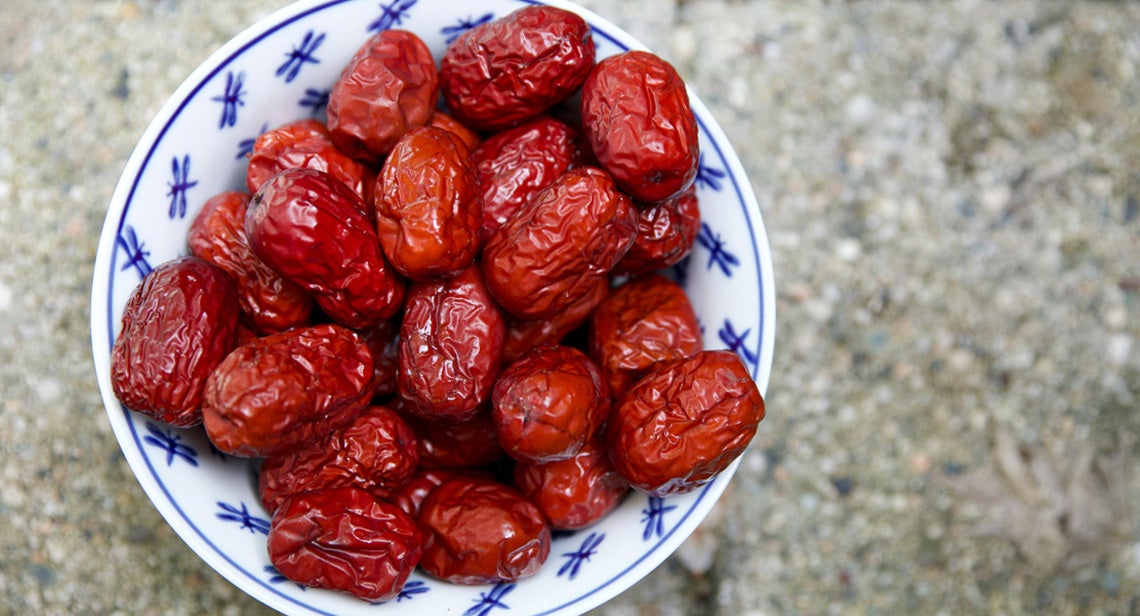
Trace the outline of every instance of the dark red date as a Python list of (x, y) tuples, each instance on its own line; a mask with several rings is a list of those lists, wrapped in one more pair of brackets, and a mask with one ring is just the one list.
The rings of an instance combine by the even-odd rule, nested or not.
[(285, 453), (341, 427), (356, 417), (372, 397), (373, 368), (371, 354), (365, 342), (354, 332), (333, 323), (291, 330), (253, 340), (231, 352), (210, 375), (205, 384), (202, 413), (204, 426), (211, 441), (221, 452), (244, 457), (266, 457)]
[(503, 308), (517, 318), (530, 320), (546, 318), (569, 307), (593, 290), (627, 252), (635, 239), (637, 227), (637, 212), (628, 197), (618, 191), (612, 180), (604, 171), (591, 167), (578, 167), (565, 173), (496, 231), (484, 247), (482, 266), (488, 288)]
[(368, 191), (372, 173), (366, 166), (339, 150), (332, 141), (325, 125), (314, 119), (308, 118), (289, 123), (261, 134), (255, 141), (248, 161), (246, 177), (247, 190), (252, 194), (266, 181), (280, 172), (290, 168), (308, 168), (326, 172), (344, 183), (366, 202), (370, 199)]
[(503, 352), (503, 365), (509, 365), (529, 351), (544, 344), (554, 344), (562, 342), (566, 337), (587, 322), (590, 315), (597, 306), (609, 293), (610, 283), (608, 278), (599, 278), (585, 295), (562, 311), (543, 319), (531, 320), (510, 319), (508, 323)]
[(611, 174), (622, 189), (639, 202), (659, 202), (675, 196), (692, 184), (698, 171), (699, 157), (698, 129), (683, 80), (671, 65), (652, 53), (634, 50), (614, 55), (598, 62), (583, 86), (580, 107), (582, 124), (597, 160)]
[(514, 467), (514, 486), (542, 511), (552, 528), (559, 530), (575, 530), (592, 525), (618, 506), (629, 489), (628, 483), (613, 466), (602, 443), (594, 439), (569, 459), (539, 463), (520, 463)]
[(659, 203), (639, 206), (639, 219), (637, 236), (629, 251), (614, 269), (614, 275), (638, 276), (669, 267), (681, 261), (690, 252), (700, 230), (700, 219), (699, 202), (694, 185), (679, 195)]
[(349, 487), (361, 488), (379, 498), (386, 498), (408, 483), (418, 464), (417, 440), (411, 427), (393, 410), (379, 405), (368, 407), (349, 423), (325, 436), (313, 440), (290, 452), (268, 458), (263, 462), (259, 475), (259, 492), (261, 503), (272, 513), (284, 499), (304, 491)]
[(396, 270), (412, 280), (435, 280), (453, 277), (471, 265), (480, 246), (479, 236), (482, 214), (476, 170), (470, 161), (468, 149), (454, 133), (441, 128), (427, 126), (409, 131), (397, 143), (385, 161), (375, 187), (375, 205), (378, 236), (385, 255)]
[(709, 482), (744, 452), (753, 437), (765, 411), (763, 398), (743, 363), (732, 351), (702, 351), (692, 356), (662, 365), (633, 386), (611, 413), (606, 434), (608, 451), (615, 467), (634, 489), (658, 497), (691, 491)]
[(698, 352), (703, 346), (700, 326), (688, 297), (678, 284), (659, 274), (651, 274), (632, 280), (613, 290), (590, 316), (588, 342), (590, 356), (599, 364), (613, 397), (618, 398), (631, 385), (653, 369), (656, 364), (686, 357)]
[(401, 326), (398, 357), (399, 367), (397, 386), (399, 395), (405, 403), (407, 412), (430, 418), (462, 421), (473, 417), (489, 398), (492, 387), (500, 369), (501, 350), (505, 333), (504, 319), (486, 287), (478, 267), (472, 266), (447, 281), (413, 283), (409, 289)]
[(400, 308), (406, 285), (384, 257), (374, 228), (359, 197), (341, 182), (324, 172), (308, 169), (289, 169), (266, 181), (253, 197), (247, 213), (245, 228), (253, 253), (277, 273), (311, 293), (317, 305), (335, 322), (350, 328), (364, 328), (394, 316)]
[(567, 346), (549, 345), (533, 350), (503, 370), (495, 384), (492, 396), (492, 415), (495, 422), (498, 441), (508, 455), (520, 461), (543, 462), (565, 459), (577, 454), (592, 438), (607, 417), (610, 407), (609, 392), (601, 373), (592, 360), (579, 350)]
[(113, 343), (111, 354), (111, 385), (115, 396), (128, 408), (177, 427), (189, 427), (201, 423), (203, 391), (207, 378), (234, 347), (240, 309), (233, 283), (222, 270), (200, 258), (191, 256), (173, 260), (158, 266), (145, 277), (132, 293), (124, 309), (120, 331)]
[(261, 334), (274, 333), (308, 323), (313, 310), (313, 300), (302, 288), (284, 278), (257, 258), (250, 247), (244, 226), (250, 195), (239, 191), (228, 191), (209, 198), (190, 226), (187, 239), (191, 252), (224, 270), (234, 281), (242, 311), (250, 324)]
[(438, 76), (435, 61), (425, 43), (416, 34), (402, 30), (384, 30), (370, 37), (345, 67), (330, 91), (327, 112), (330, 137), (340, 150), (353, 157), (374, 164), (378, 164), (408, 130), (426, 125), (434, 112), (438, 89)]
[(273, 567), (290, 579), (304, 585), (341, 591), (365, 600), (377, 602), (396, 598), (420, 560), (422, 536), (413, 518), (395, 505), (380, 501), (367, 492), (353, 487), (302, 493), (284, 501), (273, 516), (268, 535), (268, 556)]
[(546, 6), (528, 6), (474, 28), (459, 36), (448, 48), (441, 58), (439, 79), (444, 101), (449, 111), (464, 124), (477, 130), (492, 131), (514, 126), (538, 115), (578, 90), (594, 65), (595, 49), (589, 26), (581, 17), (564, 10)]
[(407, 416), (417, 436), (420, 465), (424, 468), (467, 469), (485, 467), (503, 459), (505, 455), (496, 438), (496, 431), (489, 408), (480, 408), (476, 412), (473, 418), (458, 423), (447, 419), (433, 420), (411, 415)]
[(485, 584), (515, 581), (535, 574), (548, 557), (550, 548), (550, 531), (540, 511), (514, 490), (494, 481), (467, 477), (452, 479), (435, 488), (422, 503), (416, 519), (424, 536), (423, 553), (420, 565), (425, 572), (434, 577), (458, 584)]
[(400, 321), (396, 319), (382, 321), (375, 326), (358, 331), (369, 347), (373, 358), (374, 378), (374, 395), (378, 398), (387, 398), (396, 393), (396, 381), (398, 370), (398, 356)]

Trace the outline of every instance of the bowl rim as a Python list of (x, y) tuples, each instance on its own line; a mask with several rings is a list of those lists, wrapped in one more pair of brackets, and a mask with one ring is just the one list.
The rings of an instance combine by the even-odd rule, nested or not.
[[(167, 98), (136, 141), (112, 193), (98, 243), (91, 286), (91, 342), (100, 394), (119, 448), (144, 492), (163, 518), (190, 549), (223, 578), (263, 604), (286, 613), (299, 608), (310, 613), (323, 613), (318, 607), (302, 604), (258, 580), (232, 559), (189, 520), (165, 485), (158, 480), (150, 461), (142, 454), (141, 437), (129, 417), (132, 412), (121, 405), (111, 390), (109, 355), (115, 329), (112, 289), (120, 234), (143, 172), (162, 139), (197, 92), (247, 50), (262, 39), (304, 17), (333, 6), (362, 0), (299, 0), (275, 10), (248, 25), (203, 59)], [(761, 393), (766, 394), (773, 361), (776, 308), (771, 250), (758, 201), (735, 149), (700, 97), (686, 84), (698, 124), (729, 169), (727, 174), (747, 220), (752, 238), (759, 290), (760, 345), (751, 371)], [(567, 603), (544, 610), (539, 614), (580, 613), (599, 606), (637, 583), (668, 558), (700, 524), (726, 488), (744, 456), (738, 457), (717, 479), (703, 486), (684, 518), (634, 562), (597, 587)], [(593, 32), (623, 49), (649, 50), (644, 44), (606, 18), (579, 5), (561, 0), (510, 0), (518, 3), (553, 6), (577, 13), (589, 23)], [(130, 441), (135, 447), (121, 446)]]

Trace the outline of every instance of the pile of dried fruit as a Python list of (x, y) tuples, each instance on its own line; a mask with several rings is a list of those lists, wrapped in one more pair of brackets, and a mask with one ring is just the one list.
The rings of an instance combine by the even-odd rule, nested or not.
[(303, 119), (261, 134), (248, 161), (247, 192), (227, 192), (208, 199), (189, 231), (190, 256), (159, 265), (133, 292), (112, 350), (112, 387), (125, 406), (178, 427), (203, 425), (214, 446), (232, 455), (262, 458), (258, 491), (272, 519), (267, 546), (272, 564), (284, 575), (303, 584), (336, 589), (373, 601), (394, 597), (417, 566), (431, 576), (461, 584), (515, 580), (536, 573), (550, 552), (550, 530), (588, 527), (613, 510), (630, 488), (660, 497), (703, 486), (744, 451), (765, 412), (762, 397), (739, 357), (729, 351), (704, 351), (696, 316), (682, 288), (656, 271), (676, 263), (690, 250), (700, 223), (694, 181), (698, 160), (697, 128), (683, 83), (671, 66), (650, 52), (626, 52), (597, 62), (589, 26), (574, 13), (533, 5), (464, 33), (447, 49), (438, 66), (425, 44), (411, 32), (390, 30), (371, 37), (345, 66), (330, 95), (327, 124)]

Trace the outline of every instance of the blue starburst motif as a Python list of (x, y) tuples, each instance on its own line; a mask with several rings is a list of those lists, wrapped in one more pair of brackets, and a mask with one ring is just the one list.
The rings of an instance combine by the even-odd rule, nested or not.
[(146, 248), (144, 242), (140, 241), (133, 227), (127, 224), (117, 239), (117, 243), (126, 253), (126, 261), (120, 269), (121, 272), (133, 267), (141, 278), (145, 278), (153, 269), (148, 260), (150, 253)]
[(224, 90), (222, 94), (210, 99), (221, 104), (222, 108), (218, 129), (222, 129), (236, 125), (239, 108), (245, 105), (244, 97), (247, 93), (244, 89), (245, 71), (236, 74), (232, 71), (228, 71)]
[(320, 60), (313, 55), (323, 42), (326, 35), (322, 33), (314, 36), (314, 30), (309, 30), (304, 36), (300, 44), (295, 46), (285, 54), (287, 59), (276, 71), (276, 76), (283, 77), (286, 83), (291, 83), (298, 75), (303, 66), (308, 63), (319, 64)]
[(706, 268), (711, 269), (715, 265), (728, 277), (733, 276), (732, 268), (738, 266), (740, 263), (737, 257), (726, 249), (726, 242), (721, 238), (720, 234), (714, 233), (707, 223), (702, 223), (697, 239), (700, 245), (709, 251), (710, 255)]
[(268, 535), (270, 525), (270, 521), (253, 515), (249, 510), (245, 503), (241, 502), (238, 507), (220, 501), (216, 503), (223, 512), (215, 514), (218, 518), (227, 521), (239, 523), (240, 528), (248, 530), (252, 533), (260, 533)]
[(597, 548), (605, 538), (605, 533), (590, 533), (583, 541), (579, 548), (575, 551), (564, 553), (560, 555), (568, 559), (557, 572), (557, 577), (568, 573), (568, 579), (574, 579), (579, 572), (581, 565), (597, 553)]
[(197, 451), (192, 447), (182, 442), (181, 436), (169, 428), (163, 429), (148, 421), (145, 426), (150, 434), (142, 438), (144, 442), (166, 453), (166, 465), (171, 467), (176, 459), (181, 459), (193, 466), (198, 467)]
[(379, 17), (369, 24), (367, 30), (371, 32), (386, 30), (402, 24), (403, 19), (407, 17), (409, 10), (416, 4), (417, 0), (392, 0), (389, 4), (381, 3), (379, 6), (381, 13)]
[[(272, 565), (265, 565), (264, 570), (269, 576), (268, 581), (272, 584), (277, 584), (291, 581), (290, 579), (283, 575)], [(301, 591), (306, 591), (307, 587), (299, 583), (293, 582)]]
[(727, 175), (725, 171), (706, 165), (704, 152), (701, 152), (699, 159), (697, 175), (694, 182), (699, 185), (703, 185), (714, 191), (721, 191), (722, 187), (722, 181)]
[(328, 105), (331, 89), (325, 89), (307, 88), (302, 97), (298, 102), (299, 106), (310, 108), (310, 115), (315, 116), (324, 108)]
[(190, 155), (184, 155), (180, 161), (177, 157), (172, 158), (172, 180), (167, 183), (169, 188), (166, 196), (170, 197), (170, 202), (168, 214), (169, 218), (185, 218), (187, 211), (187, 192), (198, 184), (198, 180), (189, 180), (190, 168)]
[(493, 18), (493, 13), (487, 13), (477, 18), (469, 16), (466, 18), (460, 18), (455, 25), (447, 26), (441, 29), (441, 34), (445, 35), (445, 41), (448, 45), (465, 32), (478, 26), (490, 22)]
[(677, 508), (676, 505), (666, 505), (663, 497), (648, 497), (648, 504), (647, 508), (641, 510), (643, 515), (641, 522), (645, 524), (643, 535), (643, 541), (649, 541), (655, 536), (659, 538), (664, 535), (664, 515)]
[(268, 124), (264, 123), (257, 135), (241, 140), (238, 145), (238, 150), (237, 159), (241, 159), (246, 158), (252, 154), (257, 138), (262, 134), (268, 130)]
[(493, 587), (489, 592), (484, 593), (480, 593), (478, 598), (474, 600), (476, 604), (464, 612), (464, 616), (487, 616), (494, 608), (510, 609), (509, 605), (502, 602), (503, 597), (504, 597), (516, 588), (513, 583), (500, 582)]
[(718, 335), (721, 341), (731, 350), (735, 352), (746, 362), (754, 365), (758, 359), (758, 352), (751, 349), (747, 344), (747, 340), (751, 333), (751, 329), (746, 329), (738, 334), (730, 320), (726, 319), (722, 328), (718, 331)]

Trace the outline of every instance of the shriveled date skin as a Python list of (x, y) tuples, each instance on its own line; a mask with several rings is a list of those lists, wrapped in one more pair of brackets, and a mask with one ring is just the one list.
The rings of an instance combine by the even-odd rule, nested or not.
[(572, 457), (564, 460), (539, 463), (520, 463), (514, 467), (514, 484), (521, 493), (541, 510), (554, 530), (575, 530), (592, 525), (614, 509), (629, 490), (628, 482), (614, 468), (601, 441), (593, 440)]
[(304, 585), (341, 591), (367, 601), (385, 601), (398, 596), (421, 557), (421, 534), (413, 518), (395, 505), (380, 501), (367, 492), (353, 487), (302, 493), (284, 501), (273, 516), (268, 535), (268, 553), (271, 564), (285, 577)]
[(289, 169), (266, 181), (253, 197), (247, 213), (245, 228), (253, 253), (277, 273), (311, 293), (317, 305), (335, 322), (350, 328), (365, 328), (395, 315), (401, 307), (406, 285), (384, 257), (374, 228), (359, 197), (340, 181), (323, 172), (309, 169)]
[(247, 189), (251, 194), (256, 192), (264, 182), (288, 168), (310, 168), (326, 172), (344, 183), (364, 200), (368, 200), (367, 185), (371, 180), (372, 173), (365, 165), (340, 151), (332, 141), (325, 125), (311, 117), (289, 123), (262, 133), (255, 141), (247, 163), (246, 183)]
[(458, 422), (446, 418), (430, 419), (419, 416), (407, 417), (416, 432), (421, 468), (468, 469), (487, 466), (503, 459), (505, 455), (496, 438), (496, 431), (489, 407), (478, 409), (472, 418)]
[(486, 287), (478, 267), (473, 265), (455, 277), (446, 281), (414, 283), (409, 290), (402, 321), (398, 354), (397, 390), (408, 412), (430, 418), (463, 421), (472, 417), (488, 399), (499, 370), (505, 325), (503, 317)]
[(385, 162), (375, 188), (375, 205), (378, 236), (385, 255), (396, 270), (412, 280), (436, 280), (457, 275), (473, 262), (480, 245), (479, 236), (482, 215), (477, 176), (467, 148), (455, 134), (442, 128), (428, 126), (411, 130), (398, 141)]
[(396, 382), (398, 367), (399, 332), (401, 324), (399, 319), (391, 319), (379, 322), (376, 326), (357, 331), (368, 345), (372, 355), (374, 372), (374, 395), (378, 398), (387, 398), (396, 393)]
[(610, 408), (609, 391), (602, 378), (601, 372), (590, 358), (580, 351), (571, 347), (548, 345), (533, 350), (503, 370), (493, 389), (492, 406), (498, 440), (505, 451), (517, 461), (542, 462), (565, 459), (575, 455), (590, 441), (607, 416)]
[(249, 323), (261, 334), (275, 333), (307, 323), (313, 310), (313, 300), (302, 288), (284, 278), (257, 258), (250, 247), (244, 226), (250, 195), (240, 191), (227, 191), (209, 198), (191, 225), (187, 238), (191, 252), (224, 270), (234, 281), (242, 311)]
[(384, 30), (370, 37), (349, 62), (331, 89), (327, 108), (329, 136), (340, 150), (357, 159), (376, 165), (390, 151), (400, 137), (410, 130), (427, 124), (434, 112), (438, 89), (438, 76), (434, 59), (425, 43), (414, 33), (402, 30)]
[(111, 383), (114, 394), (124, 406), (176, 427), (190, 427), (202, 422), (201, 406), (204, 386), (209, 375), (234, 347), (239, 309), (237, 296), (232, 282), (222, 270), (200, 258), (191, 256), (173, 260), (157, 266), (133, 291), (124, 309), (120, 331), (113, 344), (111, 355)]
[(424, 535), (423, 554), (420, 564), (424, 571), (434, 577), (458, 584), (485, 584), (515, 581), (535, 574), (548, 557), (550, 548), (550, 531), (540, 511), (513, 489), (491, 480), (464, 477), (451, 479), (433, 490), (422, 503), (416, 519)]
[(494, 131), (516, 125), (539, 114), (576, 91), (594, 65), (595, 49), (588, 24), (580, 17), (565, 10), (544, 6), (528, 6), (474, 28), (461, 35), (448, 47), (440, 61), (440, 86), (446, 106), (459, 121), (477, 130)]
[(529, 320), (547, 318), (569, 307), (596, 288), (598, 281), (604, 279), (630, 248), (636, 236), (637, 212), (629, 198), (618, 190), (607, 173), (592, 167), (579, 167), (565, 173), (495, 232), (484, 248), (482, 265), (488, 288), (503, 308), (518, 318)]
[(203, 405), (203, 421), (208, 437), (219, 450), (229, 454), (247, 457), (267, 457), (286, 453), (309, 441), (323, 437), (354, 419), (372, 398), (373, 368), (368, 345), (352, 331), (333, 323), (291, 330), (256, 339), (236, 349), (221, 362), (206, 381)]
[(417, 441), (411, 427), (395, 412), (386, 407), (377, 405), (368, 407), (349, 423), (325, 436), (304, 444), (296, 450), (268, 458), (263, 462), (259, 476), (259, 497), (268, 511), (273, 512), (285, 498), (304, 491), (345, 487), (361, 488), (379, 498), (386, 498), (408, 482), (418, 465)]
[(701, 351), (695, 355), (661, 366), (632, 387), (611, 414), (607, 428), (607, 447), (615, 467), (637, 491), (658, 497), (691, 491), (709, 482), (745, 451), (764, 415), (764, 401), (754, 381), (737, 355), (730, 351)]
[(634, 50), (621, 53), (599, 61), (583, 86), (580, 108), (583, 127), (596, 157), (604, 169), (611, 173), (621, 188), (639, 202), (659, 202), (675, 196), (692, 184), (698, 171), (699, 157), (698, 128), (683, 81), (672, 66), (652, 53)]
[(598, 364), (613, 395), (618, 397), (659, 363), (687, 357), (703, 348), (700, 326), (688, 297), (678, 284), (659, 274), (652, 274), (630, 281), (612, 291), (590, 316), (588, 342), (590, 355)]
[(535, 194), (549, 186), (571, 167), (580, 164), (580, 153), (575, 129), (560, 120), (547, 116), (541, 116), (517, 127), (499, 132), (480, 143), (470, 154), (478, 173), (483, 209), (481, 236), (484, 242), (513, 214), (524, 207)]
[(699, 201), (693, 185), (679, 195), (658, 203), (639, 206), (638, 234), (628, 253), (615, 268), (614, 275), (639, 276), (669, 267), (681, 261), (691, 250), (700, 230), (700, 218)]

